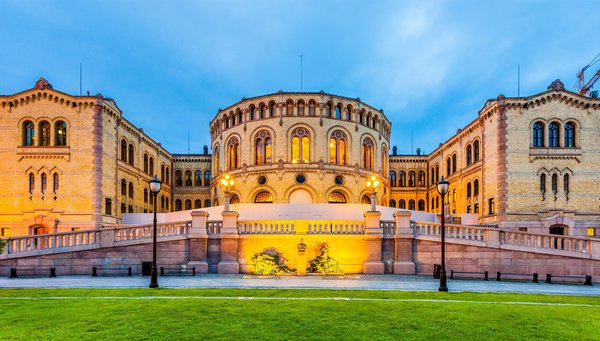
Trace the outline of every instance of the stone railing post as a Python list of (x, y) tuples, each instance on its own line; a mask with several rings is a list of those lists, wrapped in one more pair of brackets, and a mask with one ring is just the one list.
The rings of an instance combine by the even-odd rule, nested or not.
[(489, 228), (485, 230), (485, 236), (484, 236), (487, 247), (498, 248), (500, 248), (500, 234), (501, 230), (499, 229), (495, 229)]
[(196, 273), (208, 273), (207, 253), (208, 241), (208, 236), (206, 227), (209, 214), (204, 211), (191, 211), (192, 220), (192, 224), (189, 235), (190, 250), (188, 268), (195, 267), (196, 269)]
[(238, 253), (239, 235), (237, 227), (237, 221), (239, 214), (234, 211), (222, 211), (223, 223), (220, 235), (221, 251), (221, 259), (218, 265), (218, 273), (227, 274), (238, 274), (240, 269), (238, 258)]
[(111, 228), (109, 229), (102, 229), (100, 232), (100, 239), (99, 244), (101, 248), (111, 247), (114, 246), (115, 240), (116, 229), (115, 228)]
[(413, 259), (413, 245), (414, 233), (412, 228), (410, 219), (411, 217), (411, 212), (405, 211), (398, 211), (393, 214), (396, 225), (396, 229), (394, 235), (395, 249), (394, 266), (393, 270), (395, 274), (409, 274), (413, 275), (416, 274), (416, 266)]
[(364, 213), (365, 221), (365, 226), (364, 239), (366, 243), (367, 258), (363, 265), (363, 274), (384, 274), (385, 268), (381, 258), (381, 254), (383, 234), (380, 225), (381, 212), (377, 211), (368, 211)]
[(591, 258), (596, 260), (600, 260), (600, 240), (589, 238), (587, 242), (589, 250), (588, 251), (591, 256)]

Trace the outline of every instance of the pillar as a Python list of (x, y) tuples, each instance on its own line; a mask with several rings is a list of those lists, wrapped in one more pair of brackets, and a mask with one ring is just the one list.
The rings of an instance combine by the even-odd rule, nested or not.
[(380, 220), (381, 212), (377, 211), (368, 211), (364, 213), (365, 221), (365, 229), (364, 238), (366, 245), (367, 258), (363, 265), (363, 274), (384, 274), (385, 268), (381, 258), (381, 253), (383, 234), (380, 225)]
[(393, 270), (394, 274), (409, 274), (413, 275), (416, 274), (416, 266), (413, 259), (413, 245), (414, 233), (410, 223), (411, 212), (407, 211), (398, 211), (393, 214), (396, 226), (396, 229), (394, 235), (395, 251), (394, 264), (394, 268)]
[(208, 235), (206, 226), (209, 214), (204, 211), (191, 211), (192, 220), (192, 224), (189, 236), (190, 253), (188, 267), (196, 267), (196, 273), (208, 273), (207, 252)]
[(238, 212), (233, 211), (222, 212), (223, 224), (220, 235), (221, 251), (221, 260), (218, 265), (218, 273), (223, 274), (239, 274), (238, 249), (239, 236), (238, 232), (237, 225)]

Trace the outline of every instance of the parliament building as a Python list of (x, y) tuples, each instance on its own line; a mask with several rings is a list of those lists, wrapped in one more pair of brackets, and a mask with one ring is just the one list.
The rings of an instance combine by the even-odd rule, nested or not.
[(236, 180), (230, 195), (230, 203), (369, 203), (370, 193), (364, 182), (374, 174), (382, 181), (376, 192), (377, 204), (401, 209), (441, 213), (442, 203), (435, 184), (443, 177), (450, 182), (445, 214), (456, 219), (468, 216), (477, 223), (536, 233), (578, 236), (600, 234), (600, 100), (579, 95), (566, 90), (560, 81), (553, 82), (546, 91), (527, 97), (499, 97), (485, 102), (473, 120), (428, 155), (399, 155), (390, 143), (392, 127), (384, 112), (359, 100), (320, 92), (281, 92), (244, 99), (218, 111), (208, 125), (212, 143), (199, 154), (173, 154), (125, 118), (114, 100), (101, 96), (73, 96), (56, 90), (41, 77), (32, 89), (0, 97), (0, 237), (53, 233), (95, 228), (120, 223), (122, 214), (152, 212), (154, 206), (147, 182), (156, 175), (164, 184), (157, 198), (157, 212), (191, 210), (224, 204), (224, 190), (220, 185), (221, 176), (228, 174)]

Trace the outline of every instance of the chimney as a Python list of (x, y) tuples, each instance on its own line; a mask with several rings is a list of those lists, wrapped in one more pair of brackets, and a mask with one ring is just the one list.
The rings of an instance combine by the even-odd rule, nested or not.
[(393, 146), (393, 150), (392, 148), (393, 152), (393, 156), (397, 156), (397, 146)]
[(209, 146), (205, 145), (203, 147), (203, 153), (204, 155), (208, 155), (208, 147)]

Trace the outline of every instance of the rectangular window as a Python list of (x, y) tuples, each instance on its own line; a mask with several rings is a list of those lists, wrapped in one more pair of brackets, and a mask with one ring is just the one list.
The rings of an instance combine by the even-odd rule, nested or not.
[(587, 236), (593, 237), (596, 236), (596, 228), (587, 228)]
[(112, 215), (112, 200), (110, 198), (106, 198), (105, 201), (105, 214), (108, 215)]
[(479, 213), (479, 204), (477, 203), (475, 204), (474, 205), (474, 213)]
[(494, 198), (490, 198), (488, 201), (489, 213), (490, 215), (495, 214), (495, 203)]
[(9, 237), (11, 236), (11, 232), (10, 228), (1, 228), (0, 231), (0, 236), (5, 237)]
[(78, 227), (74, 227), (70, 229), (72, 230), (70, 231), (75, 232), (80, 231), (80, 228)]
[(528, 230), (528, 228), (526, 227), (520, 227), (518, 228), (519, 232), (527, 232)]
[(467, 206), (467, 213), (471, 213), (471, 206), (469, 206), (471, 205)]

